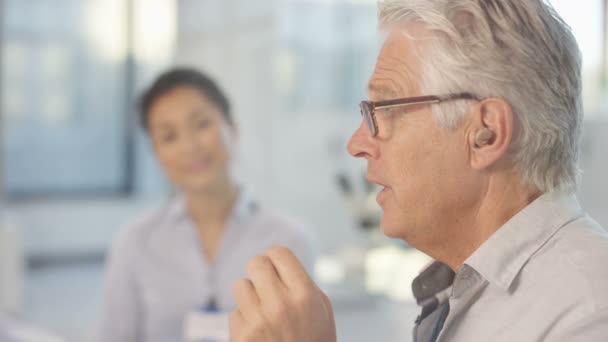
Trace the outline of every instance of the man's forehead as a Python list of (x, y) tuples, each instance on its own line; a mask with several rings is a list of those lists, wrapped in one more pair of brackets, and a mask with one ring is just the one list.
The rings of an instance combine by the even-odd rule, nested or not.
[(401, 31), (395, 31), (387, 37), (379, 54), (374, 71), (368, 83), (368, 93), (372, 96), (376, 96), (385, 98), (410, 96), (419, 88), (417, 84), (419, 63), (416, 57), (416, 52), (411, 40)]
[(396, 62), (391, 65), (386, 67), (377, 67), (371, 77), (368, 83), (368, 94), (372, 97), (377, 97), (386, 99), (391, 98), (413, 96), (417, 93), (419, 87), (417, 74), (414, 70), (414, 66), (402, 63)]

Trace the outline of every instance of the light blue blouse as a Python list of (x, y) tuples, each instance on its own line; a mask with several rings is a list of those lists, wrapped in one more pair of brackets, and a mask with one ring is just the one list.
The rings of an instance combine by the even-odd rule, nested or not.
[(307, 230), (300, 224), (259, 205), (242, 191), (231, 216), (214, 262), (210, 264), (201, 252), (200, 241), (196, 228), (187, 211), (184, 198), (178, 198), (164, 207), (129, 224), (120, 231), (112, 246), (106, 268), (106, 281), (102, 319), (97, 336), (99, 342), (173, 342), (182, 340), (184, 318), (189, 311), (205, 306), (213, 298), (220, 310), (230, 311), (235, 307), (231, 292), (235, 281), (246, 276), (246, 265), (251, 258), (262, 253), (273, 245), (283, 245), (291, 249), (311, 272), (313, 263), (313, 255)]

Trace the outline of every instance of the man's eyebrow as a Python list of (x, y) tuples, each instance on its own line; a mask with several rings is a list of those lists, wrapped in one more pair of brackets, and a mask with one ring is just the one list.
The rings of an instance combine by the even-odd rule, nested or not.
[(390, 87), (386, 86), (386, 85), (373, 82), (370, 82), (368, 86), (368, 93), (373, 94), (374, 97), (377, 97), (383, 99), (387, 99), (394, 98), (397, 96), (395, 90)]

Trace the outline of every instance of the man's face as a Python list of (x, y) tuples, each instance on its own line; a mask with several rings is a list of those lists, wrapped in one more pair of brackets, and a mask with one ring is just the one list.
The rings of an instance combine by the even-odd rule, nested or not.
[[(376, 116), (379, 133), (373, 138), (363, 119), (359, 128), (355, 131), (348, 144), (348, 151), (352, 156), (366, 158), (368, 165), (368, 180), (383, 187), (376, 200), (383, 209), (381, 224), (386, 235), (403, 239), (415, 246), (442, 243), (451, 233), (447, 227), (458, 219), (464, 207), (471, 206), (475, 185), (474, 178), (469, 166), (467, 143), (465, 138), (466, 124), (457, 129), (451, 130), (439, 127), (433, 117), (431, 104), (413, 107), (398, 107), (391, 109), (376, 110)], [(369, 99), (374, 101), (433, 94), (421, 94), (419, 90), (419, 64), (412, 41), (396, 30), (389, 34), (381, 51), (369, 83)]]

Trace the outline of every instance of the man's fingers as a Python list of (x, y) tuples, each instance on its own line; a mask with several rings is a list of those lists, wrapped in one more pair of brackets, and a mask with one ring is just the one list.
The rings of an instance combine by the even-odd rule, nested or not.
[(241, 280), (235, 284), (234, 296), (239, 309), (231, 316), (230, 330), (232, 340), (236, 342), (253, 341), (323, 341), (336, 342), (336, 336), (331, 305), (326, 295), (316, 286), (294, 254), (284, 247), (272, 247), (262, 256), (254, 258), (248, 265), (247, 272), (250, 279)]
[(325, 311), (328, 316), (327, 318), (330, 323), (330, 330), (328, 330), (328, 337), (330, 341), (337, 341), (337, 337), (335, 327), (335, 318), (333, 312), (333, 308), (331, 302), (329, 298), (324, 292), (320, 290), (321, 295), (325, 310)]
[(328, 296), (322, 291), (320, 291), (322, 296), (323, 301), (326, 309), (328, 313), (330, 313), (333, 318), (333, 308), (330, 300)]
[(270, 258), (265, 255), (264, 255), (253, 258), (249, 263), (247, 269), (247, 273), (249, 278), (252, 282), (259, 299), (263, 303), (265, 307), (272, 308), (280, 306), (283, 292), (286, 288), (283, 284)]
[(308, 290), (315, 285), (303, 266), (292, 252), (288, 248), (280, 246), (274, 246), (267, 250), (265, 254), (271, 261), (278, 274), (279, 277), (284, 285), (291, 290)]
[(238, 310), (231, 312), (229, 319), (229, 323), (230, 341), (238, 341), (241, 335), (244, 330), (244, 319), (241, 312)]
[(335, 326), (335, 320), (333, 312), (333, 307), (331, 302), (328, 296), (322, 291), (320, 291), (321, 293), (325, 308), (327, 313), (328, 313), (331, 320), (332, 327), (333, 326)]
[(259, 314), (258, 309), (260, 305), (260, 300), (256, 293), (255, 289), (253, 285), (250, 280), (246, 279), (241, 279), (234, 284), (233, 291), (233, 296), (242, 317), (246, 321), (255, 320)]

